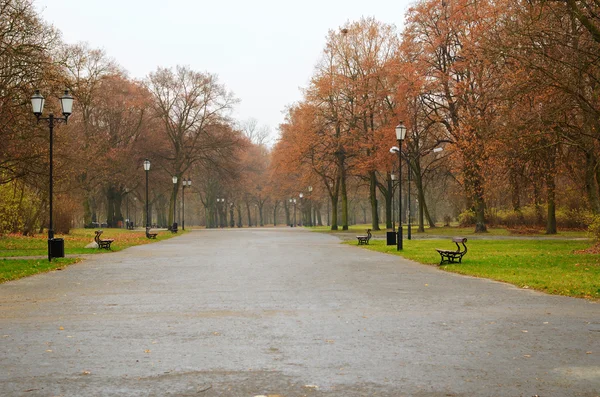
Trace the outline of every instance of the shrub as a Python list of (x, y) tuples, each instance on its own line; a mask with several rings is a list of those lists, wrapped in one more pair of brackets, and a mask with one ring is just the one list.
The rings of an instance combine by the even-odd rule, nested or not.
[(458, 218), (459, 226), (463, 227), (474, 226), (476, 222), (476, 218), (475, 213), (473, 210), (466, 210), (459, 214)]
[(593, 239), (597, 242), (600, 242), (600, 215), (596, 215), (593, 219), (588, 228), (588, 232)]

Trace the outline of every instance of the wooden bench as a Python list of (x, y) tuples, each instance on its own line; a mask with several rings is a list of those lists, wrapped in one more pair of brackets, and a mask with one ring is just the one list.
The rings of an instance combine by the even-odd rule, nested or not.
[(111, 245), (114, 240), (115, 239), (102, 239), (101, 236), (102, 232), (103, 234), (103, 230), (98, 230), (96, 231), (95, 232), (95, 237), (94, 239), (97, 244), (99, 249), (111, 249)]
[(157, 235), (157, 233), (150, 233), (150, 229), (148, 226), (146, 229), (146, 237), (149, 239), (155, 239)]
[[(452, 240), (456, 245), (457, 249), (455, 250), (449, 250), (435, 249), (440, 254), (441, 258), (440, 265), (447, 263), (461, 263), (463, 257), (467, 252), (467, 248), (465, 243), (467, 242), (467, 238), (459, 237), (453, 237)], [(459, 243), (461, 243), (464, 249), (459, 246)]]
[(358, 245), (368, 245), (370, 240), (372, 236), (371, 231), (371, 229), (366, 229), (367, 235), (363, 235), (357, 236), (356, 237), (358, 241)]

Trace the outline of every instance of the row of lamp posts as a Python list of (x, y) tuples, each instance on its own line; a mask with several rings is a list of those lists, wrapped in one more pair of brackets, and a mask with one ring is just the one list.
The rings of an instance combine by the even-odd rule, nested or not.
[[(53, 257), (64, 257), (64, 240), (54, 238), (53, 219), (53, 131), (54, 125), (62, 122), (67, 123), (69, 117), (72, 113), (73, 103), (73, 98), (66, 89), (60, 100), (63, 117), (55, 117), (51, 112), (48, 117), (42, 117), (45, 101), (45, 99), (37, 89), (31, 99), (32, 108), (38, 122), (43, 120), (48, 122), (49, 130), (49, 215), (48, 242), (48, 260), (51, 261)], [(397, 250), (403, 250), (403, 229), (401, 220), (402, 208), (401, 184), (402, 180), (402, 144), (406, 136), (406, 126), (401, 122), (395, 129), (398, 146), (390, 148), (390, 152), (398, 154), (399, 175), (398, 182), (399, 192), (398, 196), (399, 214), (398, 234), (397, 243)], [(143, 165), (146, 176), (146, 229), (150, 229), (149, 204), (148, 186), (149, 180), (149, 172), (151, 165), (149, 159), (145, 159)], [(185, 188), (191, 186), (191, 181), (189, 178), (183, 181), (182, 198), (182, 229), (185, 229), (185, 202), (184, 200)], [(296, 218), (296, 206), (297, 202), (295, 198), (290, 198), (289, 201), (294, 207), (293, 226), (297, 225)], [(411, 228), (409, 215), (409, 223), (408, 238), (410, 239)], [(177, 176), (173, 176), (173, 183), (177, 184)], [(218, 198), (218, 203), (225, 202), (225, 199)], [(309, 196), (312, 191), (312, 186), (308, 186)], [(440, 151), (442, 148), (435, 148), (434, 152)], [(173, 219), (175, 224), (175, 203), (174, 206), (174, 215)], [(300, 193), (298, 197), (303, 198), (303, 193)], [(309, 217), (313, 217), (309, 212)], [(230, 211), (233, 212), (233, 206)]]

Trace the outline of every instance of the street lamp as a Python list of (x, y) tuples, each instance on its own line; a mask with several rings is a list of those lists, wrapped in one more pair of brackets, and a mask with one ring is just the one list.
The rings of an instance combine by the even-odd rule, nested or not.
[[(66, 89), (64, 94), (60, 99), (62, 113), (64, 117), (55, 117), (51, 112), (48, 117), (41, 117), (42, 115), (45, 102), (45, 98), (41, 95), (39, 90), (35, 90), (34, 94), (31, 98), (32, 109), (37, 121), (44, 120), (48, 122), (49, 130), (49, 217), (48, 240), (48, 260), (51, 261), (53, 257), (64, 257), (64, 240), (60, 239), (54, 239), (53, 220), (53, 131), (54, 125), (63, 122), (67, 125), (68, 117), (72, 114), (73, 98)], [(56, 248), (54, 253), (52, 252), (53, 244)]]
[(308, 197), (307, 199), (308, 203), (307, 207), (308, 211), (309, 225), (307, 225), (311, 227), (314, 226), (313, 220), (312, 207), (312, 203), (310, 200), (311, 194), (313, 190), (313, 188), (312, 186), (308, 186)]
[(402, 143), (406, 136), (406, 128), (401, 120), (399, 125), (395, 129), (398, 147), (394, 147), (389, 151), (394, 151), (398, 153), (399, 171), (399, 176), (398, 180), (399, 190), (398, 196), (399, 206), (399, 219), (398, 232), (397, 249), (398, 251), (403, 249), (403, 235), (401, 218), (402, 216), (402, 187), (401, 183), (402, 179)]
[[(173, 199), (173, 221), (171, 229), (172, 232), (175, 233), (177, 232), (176, 213), (176, 203), (175, 199), (176, 195), (174, 192)], [(173, 181), (174, 186), (176, 186), (178, 181), (178, 178), (175, 174), (172, 178), (172, 183)]]
[(397, 178), (396, 174), (391, 173), (392, 187), (392, 192), (391, 196), (392, 204), (392, 232), (395, 232), (395, 217), (394, 198), (395, 182), (397, 179)]
[[(303, 193), (299, 193), (300, 202), (301, 206), (301, 214), (304, 212), (305, 208), (304, 210), (303, 197), (304, 197)], [(304, 221), (305, 215), (304, 213), (302, 217), (301, 215), (301, 224), (300, 226), (304, 226)]]
[(149, 200), (148, 187), (149, 177), (148, 177), (151, 164), (149, 160), (145, 158), (143, 165), (146, 175), (146, 231), (147, 233), (150, 228), (149, 207)]
[(126, 230), (129, 230), (129, 225), (130, 221), (129, 216), (129, 189), (127, 188), (125, 188), (125, 193), (127, 197), (126, 200), (126, 218), (127, 216), (126, 223)]
[(182, 192), (182, 229), (185, 230), (185, 198), (184, 200), (185, 194), (185, 188), (191, 186), (191, 180), (189, 177), (186, 181), (185, 177), (182, 184), (183, 185)]
[(225, 201), (225, 199), (223, 198), (217, 198), (217, 219), (218, 227), (223, 227), (223, 221), (222, 206)]
[(293, 221), (291, 226), (294, 227), (296, 226), (296, 202), (297, 202), (295, 198), (290, 198), (289, 200), (290, 204), (293, 204), (294, 210), (293, 217)]

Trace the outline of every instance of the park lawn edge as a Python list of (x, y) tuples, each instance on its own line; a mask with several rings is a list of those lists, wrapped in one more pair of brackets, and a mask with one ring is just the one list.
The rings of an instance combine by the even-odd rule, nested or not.
[(64, 268), (68, 266), (82, 262), (84, 258), (54, 258), (51, 263), (47, 258), (41, 259), (22, 259), (0, 258), (0, 284), (39, 274), (62, 270)]
[[(65, 267), (82, 262), (85, 258), (74, 256), (62, 258), (53, 258), (52, 262), (48, 261), (47, 257), (41, 258), (23, 258), (29, 256), (43, 256), (47, 255), (47, 248), (40, 248), (16, 250), (12, 256), (0, 256), (0, 284), (10, 281), (43, 273), (59, 270)], [(65, 248), (65, 254), (72, 255), (96, 255), (114, 252), (118, 252), (133, 246), (149, 244), (172, 238), (189, 232), (187, 231), (181, 231), (178, 233), (160, 233), (157, 239), (149, 239), (145, 238), (136, 240), (129, 240), (127, 245), (118, 245), (116, 240), (110, 250), (94, 248), (87, 249), (79, 247), (72, 249)]]
[[(465, 256), (462, 263), (439, 265), (439, 255), (434, 248), (452, 249), (451, 243), (447, 239), (439, 239), (411, 240), (412, 247), (407, 247), (402, 251), (396, 251), (396, 246), (387, 246), (383, 240), (371, 240), (370, 245), (361, 245), (356, 247), (399, 256), (419, 264), (437, 267), (444, 271), (476, 278), (487, 279), (509, 284), (520, 288), (534, 290), (548, 294), (587, 299), (596, 302), (600, 301), (600, 256), (592, 254), (574, 254), (576, 250), (591, 242), (563, 240), (543, 240), (534, 242), (523, 240), (502, 241), (496, 240), (478, 240), (469, 247), (470, 251)], [(473, 244), (502, 245), (501, 252), (495, 253), (492, 249), (474, 254)], [(355, 240), (347, 240), (340, 243), (348, 245), (357, 245)], [(528, 252), (530, 248), (541, 252), (520, 254), (519, 250)], [(414, 247), (419, 245), (426, 248), (415, 252)], [(547, 246), (547, 252), (543, 251)]]

